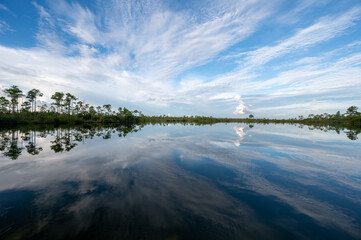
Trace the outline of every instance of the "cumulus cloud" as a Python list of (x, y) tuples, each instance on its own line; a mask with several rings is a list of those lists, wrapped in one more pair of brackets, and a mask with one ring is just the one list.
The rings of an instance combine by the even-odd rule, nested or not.
[(234, 112), (235, 115), (241, 115), (246, 113), (247, 111), (247, 109), (243, 101), (242, 100), (240, 95), (236, 95), (234, 98), (234, 101), (235, 99), (238, 103), (238, 105), (235, 111)]

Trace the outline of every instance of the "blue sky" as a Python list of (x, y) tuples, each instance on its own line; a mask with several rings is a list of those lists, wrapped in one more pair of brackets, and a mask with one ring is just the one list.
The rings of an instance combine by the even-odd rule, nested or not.
[(251, 113), (258, 117), (294, 117), (302, 114), (344, 111), (351, 105), (361, 106), (361, 2), (357, 0), (338, 1), (324, 0), (305, 0), (301, 1), (273, 0), (224, 1), (220, 0), (188, 1), (174, 0), (168, 1), (154, 0), (150, 1), (96, 0), (83, 1), (51, 0), (0, 0), (0, 86), (3, 90), (11, 85), (17, 85), (26, 91), (37, 87), (45, 94), (41, 101), (50, 102), (50, 96), (56, 91), (70, 92), (94, 105), (110, 104), (114, 107), (125, 106), (131, 109), (137, 109), (148, 115), (170, 114), (175, 115), (204, 115), (232, 117), (244, 117)]

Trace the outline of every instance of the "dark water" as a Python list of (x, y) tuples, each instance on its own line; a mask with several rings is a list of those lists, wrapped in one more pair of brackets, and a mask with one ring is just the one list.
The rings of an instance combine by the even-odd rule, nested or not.
[(136, 127), (100, 128), (80, 127), (67, 129), (9, 130), (0, 132), (0, 145), (2, 152), (0, 159), (0, 239), (361, 239), (361, 141), (354, 132), (313, 130), (285, 125), (249, 126), (242, 124), (218, 124), (211, 126), (185, 126), (181, 125)]

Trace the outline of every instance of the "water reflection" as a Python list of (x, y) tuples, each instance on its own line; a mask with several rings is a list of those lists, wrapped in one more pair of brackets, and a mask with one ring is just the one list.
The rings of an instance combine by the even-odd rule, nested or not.
[(0, 130), (0, 150), (4, 156), (8, 157), (13, 160), (17, 160), (22, 153), (26, 148), (27, 153), (33, 155), (37, 155), (44, 149), (41, 147), (37, 147), (36, 142), (37, 138), (47, 138), (49, 135), (54, 139), (50, 141), (50, 149), (57, 153), (65, 151), (69, 151), (76, 147), (79, 143), (83, 143), (87, 139), (93, 139), (94, 135), (103, 139), (111, 139), (111, 133), (117, 133), (118, 137), (125, 137), (128, 133), (140, 131), (143, 126), (135, 125), (123, 126), (123, 125), (114, 127), (112, 126), (107, 127), (95, 125), (87, 125), (87, 126), (72, 128), (55, 128), (53, 127), (49, 129), (45, 128), (41, 130), (18, 129), (6, 130)]
[(24, 148), (18, 146), (18, 136), (19, 132), (14, 130), (12, 130), (7, 134), (6, 132), (2, 132), (0, 141), (1, 143), (1, 150), (3, 151), (3, 155), (13, 160), (17, 159), (21, 154), (21, 153)]
[[(240, 146), (241, 142), (243, 139), (245, 135), (246, 134), (244, 129), (246, 128), (242, 126), (241, 127), (239, 126), (235, 126), (234, 129), (236, 133), (239, 137), (240, 138), (234, 141), (235, 146)], [(252, 126), (253, 128), (253, 125)]]
[[(15, 162), (4, 156), (0, 159), (0, 232), (4, 239), (205, 239), (352, 239), (361, 238), (361, 177), (360, 140), (353, 141), (332, 131), (302, 129), (297, 126), (269, 125), (216, 124), (212, 126), (182, 126), (178, 125), (146, 126), (138, 133), (139, 127), (85, 127), (35, 130), (9, 130), (3, 135), (7, 152), (13, 140), (24, 153)], [(34, 154), (25, 154), (30, 143), (39, 151)]]
[[(357, 127), (341, 128), (343, 127), (333, 126), (319, 126), (315, 125), (317, 126), (308, 126), (308, 129), (311, 130), (320, 130), (325, 132), (330, 131), (335, 131), (339, 135), (342, 130), (350, 140), (357, 140), (358, 138), (358, 134), (360, 134), (361, 132), (361, 128)], [(300, 127), (303, 127), (301, 124)]]
[[(106, 127), (97, 125), (87, 125), (82, 127), (78, 126), (75, 128), (54, 128), (54, 126), (50, 128), (44, 128), (40, 130), (30, 130), (27, 128), (22, 129), (2, 130), (0, 128), (0, 150), (4, 156), (8, 157), (13, 160), (16, 160), (26, 148), (27, 153), (33, 155), (37, 155), (44, 149), (41, 147), (36, 147), (36, 138), (45, 138), (49, 135), (55, 137), (51, 142), (50, 149), (57, 153), (65, 151), (69, 151), (76, 147), (80, 143), (84, 143), (84, 140), (91, 139), (95, 136), (100, 137), (103, 139), (110, 139), (113, 133), (117, 133), (118, 137), (126, 137), (128, 133), (136, 132), (142, 129), (145, 125), (115, 126), (110, 126)], [(343, 131), (349, 140), (357, 140), (358, 136), (361, 132), (361, 129), (357, 128), (353, 129), (348, 129), (332, 126), (308, 126), (308, 130), (316, 130), (325, 132), (334, 131), (339, 135)], [(240, 138), (234, 141), (235, 146), (239, 146), (245, 134), (244, 131), (244, 126), (240, 127), (233, 127), (239, 137)], [(305, 125), (293, 124), (288, 124), (297, 126), (302, 129)], [(193, 126), (194, 124), (183, 123), (184, 127), (188, 125)], [(255, 124), (249, 124), (248, 128), (253, 128)], [(163, 126), (171, 126), (171, 124), (159, 124)], [(268, 124), (257, 124), (260, 125), (270, 125)], [(19, 136), (21, 140), (19, 143)]]

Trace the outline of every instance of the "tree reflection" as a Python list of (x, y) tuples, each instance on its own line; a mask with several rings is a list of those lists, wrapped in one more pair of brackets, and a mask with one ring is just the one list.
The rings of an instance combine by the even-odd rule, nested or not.
[(347, 137), (351, 140), (357, 140), (358, 138), (358, 136), (357, 136), (361, 131), (360, 129), (356, 129), (358, 130), (350, 130), (345, 132)]
[(26, 147), (28, 153), (32, 155), (37, 155), (44, 149), (41, 147), (36, 147), (36, 132), (34, 131), (29, 132), (29, 134), (25, 135), (27, 137), (23, 138), (24, 141), (28, 141), (28, 144), (24, 147)]
[[(124, 137), (131, 132), (136, 132), (144, 126), (135, 125), (125, 126), (110, 126), (106, 127), (97, 125), (85, 125), (85, 126), (69, 128), (46, 128), (34, 130), (25, 129), (7, 130), (0, 131), (0, 150), (4, 156), (14, 160), (18, 159), (24, 149), (26, 149), (26, 152), (31, 155), (39, 155), (43, 150), (43, 146), (37, 146), (37, 139), (50, 137), (50, 149), (57, 153), (64, 152), (68, 152), (75, 148), (80, 143), (84, 144), (87, 139), (92, 139), (95, 137), (99, 137), (103, 139), (111, 139), (112, 135), (116, 133), (118, 137)], [(18, 139), (22, 139), (19, 143)]]
[(17, 145), (17, 141), (12, 141), (9, 148), (2, 154), (7, 157), (8, 157), (13, 160), (16, 160), (21, 154), (23, 148), (22, 148)]
[(36, 145), (32, 142), (31, 142), (27, 145), (26, 146), (27, 152), (32, 155), (38, 155), (43, 149), (42, 147), (38, 147), (37, 149)]
[[(26, 152), (31, 155), (39, 155), (43, 150), (43, 146), (37, 146), (37, 139), (46, 138), (50, 138), (50, 149), (56, 153), (65, 152), (69, 152), (81, 143), (85, 144), (85, 141), (97, 137), (104, 139), (110, 139), (116, 135), (119, 137), (125, 137), (130, 133), (140, 131), (144, 125), (120, 125), (112, 126), (90, 125), (82, 125), (84, 126), (66, 127), (60, 127), (38, 126), (36, 130), (27, 128), (6, 130), (0, 130), (0, 150), (4, 156), (8, 157), (13, 160), (17, 160), (25, 148)], [(361, 130), (360, 128), (356, 128), (348, 129), (337, 126), (322, 126), (314, 125), (308, 127), (309, 130), (334, 131), (339, 135), (343, 131), (350, 140), (357, 140)], [(242, 140), (243, 136), (243, 128), (237, 128), (236, 131)], [(254, 127), (254, 124), (247, 125), (250, 129)], [(265, 123), (260, 123), (260, 125), (268, 125)], [(238, 141), (236, 145), (240, 144)], [(193, 125), (192, 123), (188, 125)]]
[(358, 134), (360, 134), (361, 132), (361, 128), (352, 128), (350, 127), (349, 129), (340, 127), (338, 126), (310, 126), (309, 129), (312, 130), (316, 130), (314, 129), (320, 130), (325, 132), (330, 131), (335, 131), (339, 135), (342, 130), (350, 140), (357, 140), (358, 138)]
[(10, 141), (10, 139), (8, 135), (7, 136), (6, 132), (1, 132), (0, 141), (0, 151), (5, 151)]
[[(10, 159), (15, 160), (21, 155), (22, 151), (24, 148), (18, 146), (18, 131), (13, 130), (12, 132), (11, 130), (11, 141), (9, 137), (6, 138), (9, 138), (9, 141), (7, 141), (5, 147), (4, 145), (4, 150), (3, 155), (10, 158)], [(10, 142), (10, 145), (7, 144)]]
[(76, 131), (70, 130), (70, 131), (66, 129), (64, 130), (57, 129), (56, 131), (56, 135), (55, 140), (51, 141), (50, 141), (52, 145), (50, 147), (54, 152), (59, 153), (57, 152), (69, 151), (76, 147), (77, 145), (76, 141), (81, 141), (81, 139), (78, 132)]
[(50, 149), (54, 151), (56, 153), (65, 151), (64, 150), (64, 149), (63, 145), (61, 141), (62, 139), (60, 137), (56, 137), (56, 139), (52, 141), (50, 141), (52, 145), (51, 144)]

